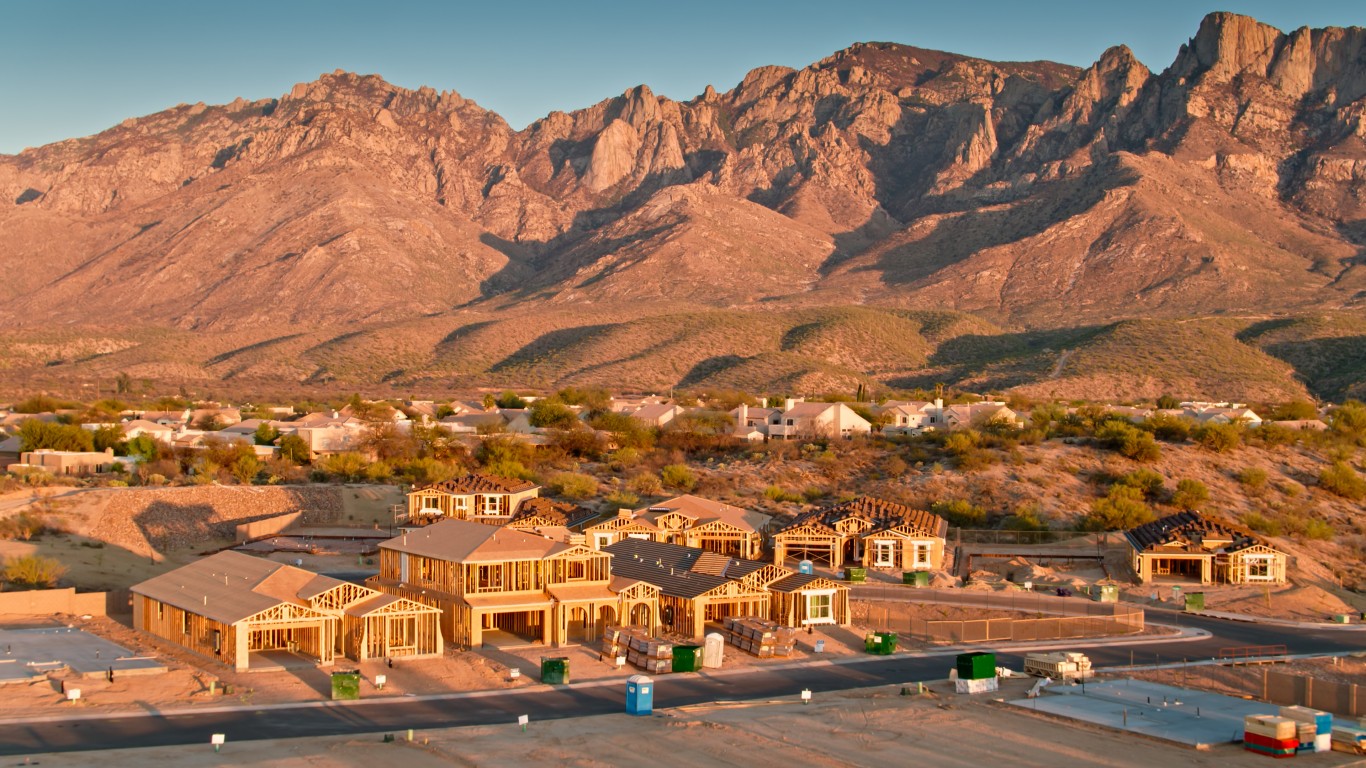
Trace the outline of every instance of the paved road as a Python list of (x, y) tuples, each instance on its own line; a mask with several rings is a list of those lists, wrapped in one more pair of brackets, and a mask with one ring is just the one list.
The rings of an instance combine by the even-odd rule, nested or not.
[[(527, 714), (533, 721), (622, 712), (625, 684), (616, 680), (610, 684), (579, 687), (537, 688), (442, 699), (405, 699), (318, 706), (275, 706), (270, 708), (164, 715), (148, 714), (68, 721), (0, 724), (0, 755), (188, 744), (207, 744), (212, 733), (225, 733), (230, 740), (268, 739), (482, 725), (515, 723), (518, 715)], [(794, 698), (804, 687), (819, 692), (942, 678), (952, 663), (950, 656), (932, 657), (870, 657), (846, 664), (825, 664), (778, 670), (760, 668), (738, 674), (665, 676), (658, 680), (654, 706), (662, 708), (724, 700)], [(1074, 649), (1086, 651), (1098, 666), (1128, 665), (1131, 661), (1141, 664), (1210, 658), (1228, 646), (1286, 644), (1293, 653), (1326, 653), (1366, 649), (1366, 634), (1342, 630), (1286, 628), (1176, 615), (1159, 618), (1210, 631), (1210, 638), (1129, 646), (1075, 644)], [(1017, 654), (1001, 653), (1002, 661), (1017, 668), (1022, 662)]]

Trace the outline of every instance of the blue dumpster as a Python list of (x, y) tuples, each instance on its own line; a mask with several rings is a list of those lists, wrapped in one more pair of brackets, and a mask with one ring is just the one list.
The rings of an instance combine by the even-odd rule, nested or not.
[(643, 675), (633, 675), (627, 679), (626, 702), (626, 714), (643, 716), (652, 714), (653, 694), (653, 683), (650, 677)]
[(799, 562), (799, 574), (811, 575), (814, 574), (814, 567), (812, 561), (808, 560), (803, 560)]

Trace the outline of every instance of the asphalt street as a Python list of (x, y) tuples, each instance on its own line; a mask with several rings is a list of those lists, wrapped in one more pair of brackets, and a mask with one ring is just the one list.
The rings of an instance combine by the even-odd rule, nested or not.
[[(373, 701), (163, 714), (152, 713), (109, 717), (0, 724), (0, 755), (208, 743), (212, 733), (223, 733), (230, 741), (387, 732), (474, 725), (515, 724), (521, 714), (535, 721), (620, 712), (624, 710), (624, 681), (608, 684), (535, 688), (451, 698), (401, 698)], [(952, 656), (870, 656), (853, 663), (819, 664), (783, 669), (757, 668), (743, 673), (671, 675), (657, 679), (654, 706), (664, 708), (719, 701), (796, 698), (804, 688), (819, 696), (821, 692), (944, 678), (952, 664)], [(1272, 626), (1174, 614), (1153, 614), (1153, 620), (1195, 627), (1212, 633), (1209, 638), (1130, 645), (1092, 644), (1080, 640), (1069, 648), (1086, 652), (1098, 667), (1192, 661), (1216, 657), (1222, 649), (1237, 646), (1285, 644), (1291, 653), (1304, 654), (1366, 650), (1366, 633), (1331, 629)], [(1020, 653), (998, 652), (1003, 663), (1019, 668)]]

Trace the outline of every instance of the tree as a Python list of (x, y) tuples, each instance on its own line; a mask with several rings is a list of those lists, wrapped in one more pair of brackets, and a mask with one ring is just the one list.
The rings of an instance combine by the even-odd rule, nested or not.
[(1279, 404), (1271, 410), (1268, 419), (1274, 421), (1299, 420), (1310, 420), (1318, 418), (1318, 411), (1316, 406), (1311, 402), (1303, 400), (1295, 400)]
[(595, 496), (599, 490), (599, 482), (590, 475), (572, 472), (561, 472), (552, 476), (547, 484), (553, 494), (573, 500), (584, 500)]
[(92, 437), (93, 449), (97, 451), (104, 451), (108, 449), (113, 449), (117, 455), (126, 455), (127, 448), (122, 429), (116, 425), (102, 425), (93, 432)]
[(947, 501), (936, 501), (931, 506), (931, 512), (946, 519), (952, 525), (962, 528), (979, 528), (986, 523), (986, 512), (984, 508), (974, 505), (963, 499), (955, 499)]
[(55, 587), (68, 569), (55, 559), (34, 555), (6, 558), (3, 569), (3, 579), (13, 585), (34, 588), (46, 588)]
[(1196, 511), (1209, 499), (1209, 492), (1207, 488), (1202, 482), (1192, 479), (1182, 479), (1178, 483), (1172, 498), (1172, 505), (1187, 511)]
[(1366, 497), (1366, 482), (1348, 463), (1341, 461), (1337, 461), (1320, 472), (1318, 480), (1320, 487), (1342, 497), (1353, 500), (1360, 500)]
[(20, 425), (19, 434), (21, 441), (21, 451), (33, 451), (43, 449), (67, 451), (92, 451), (94, 446), (93, 433), (78, 426), (58, 424), (37, 419), (27, 419)]
[(683, 464), (672, 464), (662, 468), (660, 475), (662, 481), (665, 486), (686, 493), (691, 491), (697, 486), (697, 477), (690, 468)]
[(1192, 429), (1191, 421), (1182, 417), (1158, 413), (1145, 420), (1143, 428), (1153, 433), (1156, 438), (1167, 442), (1182, 443), (1188, 439)]
[(554, 398), (544, 398), (533, 403), (530, 407), (528, 413), (528, 422), (532, 427), (568, 430), (578, 427), (580, 423), (574, 411), (562, 402)]
[(256, 445), (261, 446), (265, 446), (274, 445), (275, 441), (280, 437), (280, 431), (267, 421), (262, 421), (258, 426), (254, 433), (254, 440)]
[(333, 477), (353, 482), (362, 478), (367, 463), (361, 454), (354, 452), (342, 452), (323, 457), (318, 463), (318, 469)]
[(243, 485), (250, 485), (260, 472), (262, 467), (260, 460), (252, 453), (240, 453), (229, 466), (229, 471), (238, 482)]
[(1164, 394), (1157, 399), (1156, 404), (1156, 408), (1163, 410), (1174, 410), (1181, 407), (1180, 401), (1175, 397), (1168, 394)]
[(1195, 433), (1195, 439), (1202, 446), (1217, 453), (1229, 453), (1240, 447), (1242, 443), (1241, 427), (1230, 424), (1222, 424), (1212, 423), (1201, 426)]
[(1366, 443), (1366, 404), (1356, 400), (1348, 400), (1340, 406), (1334, 409), (1328, 416), (1328, 423), (1333, 433), (1339, 436), (1360, 444)]
[(510, 391), (505, 391), (498, 396), (495, 402), (497, 407), (505, 409), (520, 409), (528, 407), (526, 401), (514, 392)]
[(278, 447), (279, 457), (299, 466), (308, 463), (311, 457), (311, 451), (306, 441), (297, 435), (291, 433), (280, 438)]
[(1152, 521), (1155, 517), (1151, 509), (1143, 500), (1143, 493), (1138, 488), (1117, 484), (1111, 487), (1105, 498), (1097, 499), (1079, 527), (1083, 530), (1096, 531), (1127, 530)]
[(145, 434), (129, 439), (125, 445), (126, 455), (137, 458), (144, 463), (153, 461), (159, 458), (161, 453), (161, 446), (151, 437)]
[(1138, 488), (1147, 498), (1154, 498), (1160, 495), (1165, 488), (1165, 478), (1159, 473), (1151, 469), (1143, 468), (1122, 476), (1118, 482), (1123, 485)]
[(1103, 421), (1095, 436), (1107, 447), (1129, 458), (1143, 462), (1156, 461), (1161, 458), (1161, 450), (1149, 433), (1139, 429), (1126, 421)]

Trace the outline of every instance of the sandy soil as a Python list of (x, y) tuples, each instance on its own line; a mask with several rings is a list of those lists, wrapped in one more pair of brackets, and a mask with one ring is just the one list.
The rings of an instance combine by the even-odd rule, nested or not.
[(1207, 690), (1228, 695), (1261, 697), (1263, 690), (1263, 673), (1268, 670), (1288, 674), (1305, 676), (1330, 682), (1366, 686), (1366, 658), (1320, 658), (1265, 665), (1209, 666), (1143, 671), (1132, 674), (1134, 678)]
[[(514, 724), (416, 732), (412, 744), (399, 732), (394, 743), (384, 743), (381, 735), (246, 742), (229, 741), (219, 755), (206, 745), (32, 756), (44, 766), (117, 768), (153, 764), (188, 766), (256, 765), (272, 768), (401, 765), (412, 767), (549, 765), (586, 766), (647, 765), (662, 768), (833, 766), (978, 766), (996, 764), (1019, 766), (1133, 766), (1174, 765), (1265, 766), (1267, 760), (1231, 745), (1200, 752), (1080, 725), (1074, 726), (953, 693), (942, 686), (924, 696), (900, 696), (897, 688), (881, 688), (818, 696), (805, 707), (793, 699), (732, 706), (711, 705), (658, 711), (651, 718), (616, 715), (532, 723), (525, 734)], [(1316, 765), (1335, 766), (1352, 763), (1351, 757), (1334, 753), (1312, 757)], [(1007, 694), (1021, 695), (1029, 680), (1006, 683)]]
[(1357, 609), (1330, 592), (1311, 584), (1300, 585), (1294, 584), (1268, 587), (1238, 586), (1202, 586), (1198, 584), (1180, 583), (1183, 595), (1179, 598), (1174, 596), (1171, 583), (1127, 587), (1123, 591), (1124, 599), (1139, 602), (1149, 601), (1155, 593), (1159, 601), (1177, 607), (1184, 605), (1184, 592), (1204, 592), (1205, 610), (1311, 622), (1328, 622), (1337, 614), (1356, 614)]

